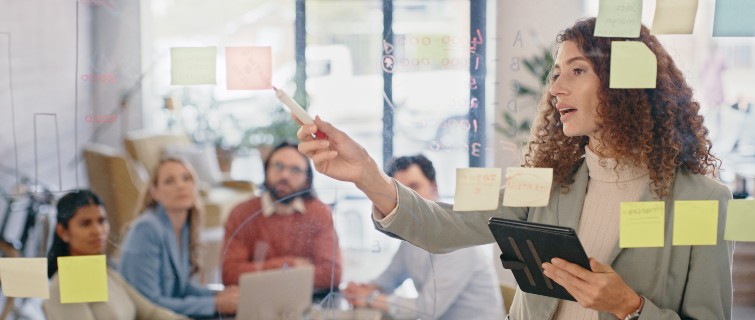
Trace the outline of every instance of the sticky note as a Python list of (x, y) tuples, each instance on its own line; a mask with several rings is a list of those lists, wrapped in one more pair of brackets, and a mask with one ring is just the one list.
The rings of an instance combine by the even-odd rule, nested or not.
[(2, 284), (3, 295), (9, 297), (36, 298), (49, 299), (49, 287), (47, 275), (47, 258), (0, 258), (0, 281)]
[(216, 84), (216, 47), (177, 47), (171, 49), (171, 85), (189, 85)]
[(642, 0), (600, 0), (599, 5), (594, 34), (597, 37), (617, 37), (638, 38), (640, 34), (641, 24), (642, 4)]
[(726, 216), (726, 220), (724, 236), (724, 240), (755, 242), (755, 200), (729, 200)]
[(655, 247), (664, 247), (665, 203), (662, 201), (649, 201), (647, 202), (622, 202), (620, 205), (620, 228), (619, 247), (624, 248)]
[(547, 206), (549, 201), (553, 176), (553, 168), (532, 168), (510, 167), (506, 169), (506, 176), (507, 180), (504, 187), (503, 206), (512, 207), (540, 207)]
[(755, 36), (755, 9), (755, 1), (751, 0), (716, 0), (715, 5), (713, 32), (713, 37), (751, 37)]
[(718, 201), (714, 200), (704, 200), (702, 201), (675, 201), (674, 206), (673, 234), (672, 241), (672, 245), (717, 245), (718, 211)]
[(272, 60), (271, 47), (228, 47), (226, 50), (226, 64), (227, 90), (249, 90), (272, 89), (272, 84), (271, 80), (272, 74)]
[(692, 34), (694, 26), (696, 14), (698, 6), (698, 0), (658, 0), (656, 3), (655, 13), (651, 30), (651, 34)]
[(494, 210), (498, 208), (499, 198), (499, 191), (501, 180), (501, 168), (457, 168), (456, 175), (456, 188), (454, 200), (453, 210), (460, 211)]
[(652, 88), (656, 88), (657, 66), (657, 60), (655, 55), (643, 42), (633, 41), (612, 41), (611, 48), (610, 66), (609, 87), (613, 89)]
[(94, 255), (90, 256), (78, 256), (58, 257), (58, 268), (61, 303), (75, 303), (98, 302), (108, 301), (107, 273), (106, 264), (106, 259), (104, 255)]

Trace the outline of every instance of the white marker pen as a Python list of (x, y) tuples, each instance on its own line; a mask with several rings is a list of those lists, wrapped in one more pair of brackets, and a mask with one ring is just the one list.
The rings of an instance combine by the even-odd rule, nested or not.
[[(313, 118), (295, 101), (288, 96), (283, 90), (273, 87), (277, 97), (301, 122), (305, 124), (313, 124), (314, 122)], [(318, 130), (315, 134), (315, 137), (321, 139), (326, 139), (328, 136)]]

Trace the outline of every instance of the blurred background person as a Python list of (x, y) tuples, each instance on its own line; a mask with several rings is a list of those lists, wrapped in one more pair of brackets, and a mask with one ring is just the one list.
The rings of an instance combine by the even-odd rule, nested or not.
[(182, 314), (194, 317), (212, 317), (215, 313), (226, 314), (235, 314), (238, 302), (238, 288), (234, 286), (226, 287), (224, 291), (219, 292), (206, 288), (190, 279), (200, 271), (199, 255), (200, 249), (199, 231), (202, 225), (202, 207), (198, 202), (198, 192), (195, 175), (187, 163), (176, 158), (166, 158), (159, 163), (152, 175), (148, 194), (145, 197), (145, 205), (140, 215), (133, 223), (126, 234), (121, 250), (120, 271), (125, 279), (149, 299), (157, 304)]
[(237, 285), (241, 274), (248, 272), (311, 264), (315, 267), (314, 300), (320, 300), (332, 290), (337, 289), (340, 282), (342, 261), (338, 239), (334, 229), (331, 210), (329, 206), (317, 199), (312, 189), (313, 170), (308, 159), (298, 151), (296, 143), (283, 142), (274, 147), (264, 164), (265, 177), (263, 194), (242, 203), (233, 209), (225, 224), (224, 253), (222, 260), (222, 278), (225, 285)]
[[(349, 283), (343, 294), (353, 306), (359, 308), (366, 307), (380, 309), (396, 319), (415, 319), (428, 317), (432, 319), (504, 319), (503, 302), (492, 262), (489, 256), (485, 254), (483, 247), (474, 247), (462, 249), (445, 254), (432, 254), (403, 240), (386, 270), (380, 276), (366, 284)], [(395, 158), (388, 163), (386, 173), (400, 183), (412, 189), (426, 199), (434, 201), (439, 200), (434, 167), (431, 161), (422, 155)], [(404, 298), (390, 294), (407, 279), (412, 279), (418, 293), (418, 298)]]
[(115, 271), (108, 268), (107, 275), (108, 301), (102, 302), (78, 303), (61, 303), (57, 258), (68, 256), (101, 255), (105, 253), (106, 243), (110, 229), (102, 203), (95, 193), (88, 190), (79, 190), (68, 193), (59, 200), (57, 206), (57, 223), (51, 248), (48, 255), (48, 275), (51, 279), (50, 286), (50, 299), (43, 302), (43, 306), (47, 319), (62, 319), (92, 320), (99, 319), (127, 320), (176, 319), (189, 319), (156, 305), (146, 299), (126, 282)]

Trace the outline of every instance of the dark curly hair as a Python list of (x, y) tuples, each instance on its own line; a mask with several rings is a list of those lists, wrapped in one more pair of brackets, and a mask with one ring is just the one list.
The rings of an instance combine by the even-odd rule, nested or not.
[[(639, 39), (629, 40), (644, 42), (657, 58), (657, 80), (655, 89), (609, 89), (611, 41), (624, 39), (620, 38), (594, 37), (595, 17), (578, 21), (558, 35), (557, 42), (573, 41), (590, 62), (600, 81), (597, 111), (601, 145), (609, 146), (611, 155), (621, 164), (630, 164), (646, 168), (655, 193), (661, 200), (669, 196), (675, 171), (678, 167), (691, 173), (717, 176), (720, 160), (711, 153), (711, 142), (699, 111), (700, 104), (692, 99), (692, 90), (686, 82), (683, 75), (656, 37), (651, 35), (646, 27), (642, 25)], [(538, 106), (538, 111), (524, 155), (524, 167), (549, 167), (554, 169), (554, 181), (566, 189), (574, 181), (573, 176), (584, 160), (585, 147), (590, 139), (586, 136), (567, 137), (563, 132), (559, 113), (556, 108), (556, 98), (546, 89)], [(602, 156), (606, 150), (599, 147), (595, 152)]]

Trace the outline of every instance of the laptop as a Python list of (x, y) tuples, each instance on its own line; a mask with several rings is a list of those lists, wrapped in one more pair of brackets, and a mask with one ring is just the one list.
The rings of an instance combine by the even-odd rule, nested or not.
[(314, 282), (314, 266), (309, 266), (287, 268), (245, 273), (240, 276), (239, 285), (239, 303), (235, 319), (252, 320), (300, 320), (303, 314), (312, 304), (312, 298)]

